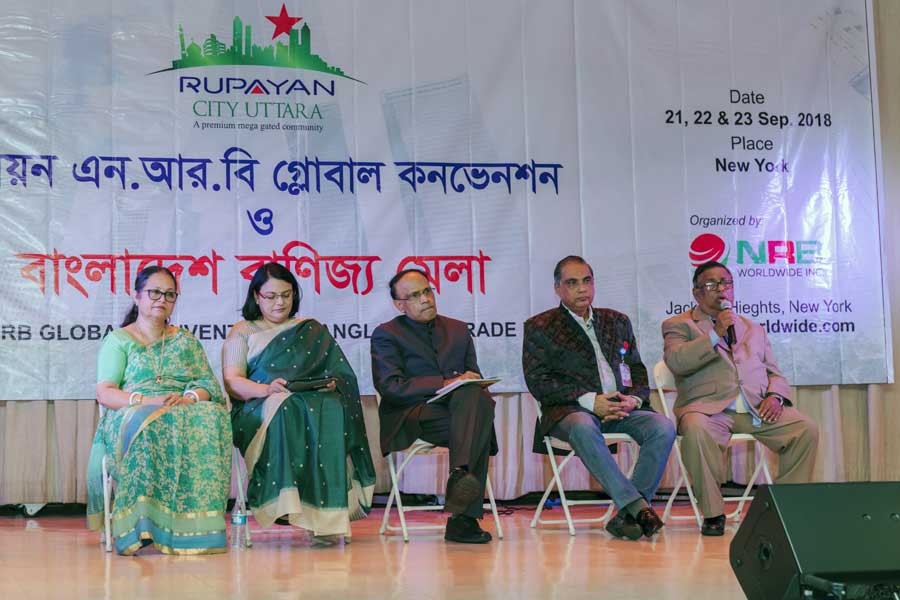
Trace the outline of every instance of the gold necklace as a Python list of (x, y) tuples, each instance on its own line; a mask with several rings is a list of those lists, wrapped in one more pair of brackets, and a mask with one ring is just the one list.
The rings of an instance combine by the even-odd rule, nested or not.
[(162, 376), (163, 358), (165, 350), (166, 338), (166, 333), (167, 325), (163, 331), (161, 349), (158, 356), (157, 363), (155, 371), (155, 384), (161, 384), (163, 378)]
[[(163, 377), (162, 371), (163, 363), (163, 358), (165, 350), (166, 336), (168, 325), (164, 324), (162, 335), (162, 341), (161, 348), (157, 356), (156, 365), (154, 371), (156, 384), (161, 384)], [(143, 329), (138, 324), (138, 329), (143, 337), (149, 340), (149, 337)], [(151, 341), (148, 345), (148, 347), (153, 343)]]

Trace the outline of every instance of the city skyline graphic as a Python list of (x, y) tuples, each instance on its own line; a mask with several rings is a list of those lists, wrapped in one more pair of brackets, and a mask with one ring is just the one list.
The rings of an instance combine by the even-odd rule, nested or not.
[(253, 44), (253, 29), (238, 16), (234, 16), (231, 45), (226, 44), (215, 33), (211, 33), (199, 44), (193, 39), (186, 45), (183, 26), (179, 24), (178, 29), (180, 49), (180, 57), (171, 61), (171, 67), (148, 73), (153, 74), (187, 68), (221, 66), (263, 66), (311, 70), (364, 83), (346, 74), (341, 68), (330, 65), (312, 50), (312, 31), (307, 22), (298, 30), (295, 26), (303, 17), (289, 17), (284, 3), (279, 15), (265, 17), (276, 26), (271, 39), (275, 40), (283, 34), (288, 36), (288, 43), (277, 41), (265, 46)]

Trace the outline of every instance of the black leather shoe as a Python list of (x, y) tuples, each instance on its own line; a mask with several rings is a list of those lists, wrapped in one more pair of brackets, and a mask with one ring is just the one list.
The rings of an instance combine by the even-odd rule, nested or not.
[(482, 544), (491, 541), (492, 537), (490, 533), (481, 529), (477, 519), (465, 515), (455, 515), (448, 518), (444, 539), (447, 541), (452, 541), (461, 543)]
[(664, 526), (664, 523), (656, 512), (650, 507), (641, 509), (635, 519), (639, 525), (645, 537), (650, 538)]
[(473, 502), (481, 497), (482, 493), (481, 485), (476, 477), (465, 469), (457, 468), (452, 471), (448, 479), (446, 493), (444, 510), (455, 515), (461, 513)]
[(628, 512), (619, 511), (614, 517), (607, 522), (605, 529), (616, 538), (626, 538), (632, 540), (638, 540), (641, 536), (643, 532), (641, 526)]
[(718, 516), (704, 519), (701, 529), (702, 536), (723, 536), (725, 527), (726, 519), (725, 514)]

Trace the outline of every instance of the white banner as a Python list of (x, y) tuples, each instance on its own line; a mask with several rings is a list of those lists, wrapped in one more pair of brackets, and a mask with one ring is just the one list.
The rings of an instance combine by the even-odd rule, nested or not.
[(4, 289), (0, 312), (0, 399), (91, 398), (100, 339), (128, 310), (133, 277), (142, 266), (162, 263), (178, 272), (182, 294), (172, 320), (201, 338), (217, 370), (222, 340), (237, 319), (252, 271), (265, 261), (278, 261), (295, 272), (304, 291), (301, 313), (327, 324), (353, 363), (363, 392), (372, 392), (368, 338), (376, 325), (396, 315), (385, 284), (400, 267), (417, 265), (430, 271), (441, 313), (471, 322), (483, 375), (504, 378), (494, 391), (524, 390), (520, 359), (523, 320), (556, 304), (551, 269), (565, 254), (582, 254), (595, 268), (598, 304), (630, 314), (646, 365), (661, 358), (660, 321), (689, 307), (692, 265), (711, 258), (727, 262), (736, 279), (736, 310), (768, 328), (781, 366), (793, 384), (875, 383), (893, 380), (887, 305), (882, 279), (878, 179), (879, 164), (869, 10), (865, 0), (723, 3), (717, 0), (529, 2), (494, 0), (477, 3), (330, 0), (257, 3), (51, 2), (9, 5), (0, 19), (0, 127), (0, 257)]

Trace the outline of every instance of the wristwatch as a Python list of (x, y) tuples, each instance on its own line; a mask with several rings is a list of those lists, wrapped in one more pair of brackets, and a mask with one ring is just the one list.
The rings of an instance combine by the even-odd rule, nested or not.
[(764, 395), (764, 398), (771, 396), (774, 396), (779, 402), (782, 407), (786, 406), (785, 405), (786, 399), (781, 395), (777, 393), (773, 392), (769, 392)]

